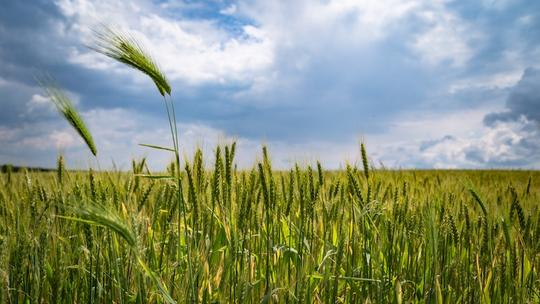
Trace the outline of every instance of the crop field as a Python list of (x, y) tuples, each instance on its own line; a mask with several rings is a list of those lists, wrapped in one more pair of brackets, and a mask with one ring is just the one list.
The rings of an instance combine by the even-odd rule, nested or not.
[(251, 170), (236, 170), (234, 163), (234, 145), (215, 149), (215, 160), (206, 165), (199, 150), (174, 179), (148, 172), (143, 161), (133, 162), (133, 172), (67, 172), (60, 157), (57, 173), (3, 173), (0, 182), (0, 303), (152, 303), (156, 302), (247, 303), (536, 303), (540, 300), (540, 250), (539, 171), (402, 171), (370, 170), (369, 166), (350, 166), (341, 171), (324, 171), (319, 163), (312, 167), (297, 167), (289, 172), (273, 171), (265, 149), (260, 163)]

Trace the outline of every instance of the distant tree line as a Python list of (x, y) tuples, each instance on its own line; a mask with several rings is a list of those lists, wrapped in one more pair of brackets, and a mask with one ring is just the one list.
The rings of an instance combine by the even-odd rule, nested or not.
[(11, 172), (15, 173), (24, 171), (25, 169), (29, 171), (33, 171), (44, 172), (52, 171), (55, 169), (36, 167), (27, 167), (15, 166), (11, 164), (4, 164), (0, 166), (0, 172), (4, 173)]

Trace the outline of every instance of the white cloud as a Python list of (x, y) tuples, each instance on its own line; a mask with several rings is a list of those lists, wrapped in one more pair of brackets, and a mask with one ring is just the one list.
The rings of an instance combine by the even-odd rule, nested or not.
[(93, 52), (88, 52), (88, 50), (83, 51), (75, 47), (69, 48), (68, 58), (69, 62), (93, 69), (105, 71), (109, 70), (113, 70), (117, 66), (111, 61), (105, 60), (100, 56)]
[[(486, 130), (481, 120), (491, 109), (478, 109), (474, 110), (457, 111), (450, 113), (415, 112), (405, 114), (395, 118), (395, 122), (388, 126), (388, 130), (383, 134), (370, 136), (366, 136), (367, 146), (371, 148), (373, 158), (378, 162), (382, 162), (388, 167), (397, 168), (402, 167), (406, 168), (432, 166), (444, 167), (441, 161), (430, 155), (431, 150), (421, 151), (421, 147), (425, 145), (426, 140), (441, 139), (452, 133), (452, 137), (441, 141), (440, 148), (457, 138), (469, 138), (478, 136), (478, 130)], [(444, 159), (451, 159), (444, 165), (450, 168), (463, 164), (454, 152), (449, 150), (444, 152)]]
[[(70, 19), (71, 35), (80, 36), (84, 44), (92, 44), (92, 29), (101, 23), (106, 24), (114, 20), (114, 26), (131, 33), (140, 40), (161, 65), (170, 80), (182, 80), (194, 84), (209, 82), (245, 82), (270, 66), (273, 61), (273, 43), (262, 30), (252, 26), (243, 27), (243, 36), (234, 36), (221, 29), (214, 22), (206, 20), (177, 20), (160, 15), (156, 8), (144, 2), (133, 3), (126, 1), (59, 0), (57, 3), (64, 15)], [(69, 61), (93, 69), (108, 70), (119, 65), (112, 65), (110, 60), (88, 50), (74, 49), (70, 52)]]
[[(467, 119), (477, 114), (461, 113), (463, 117), (455, 116), (451, 118), (441, 118), (448, 123), (453, 119), (454, 130), (444, 127), (444, 121), (441, 129), (429, 127), (433, 130), (423, 134), (416, 133), (415, 123), (411, 124), (402, 131), (403, 133), (412, 132), (407, 141), (396, 141), (392, 143), (386, 139), (380, 144), (375, 146), (374, 157), (391, 167), (413, 168), (418, 167), (451, 168), (485, 168), (516, 167), (540, 167), (540, 157), (534, 155), (540, 146), (540, 131), (535, 123), (521, 117), (518, 121), (506, 122), (498, 122), (491, 127), (478, 124), (474, 129)], [(428, 126), (439, 126), (434, 121)], [(398, 132), (394, 137), (398, 137), (401, 132)], [(477, 118), (476, 123), (482, 120)]]
[[(523, 118), (515, 122), (500, 122), (491, 128), (487, 128), (479, 137), (457, 139), (453, 142), (449, 142), (447, 146), (435, 145), (429, 149), (427, 156), (435, 157), (439, 158), (443, 166), (448, 166), (454, 160), (450, 157), (445, 157), (444, 152), (451, 152), (459, 161), (454, 163), (456, 166), (483, 167), (510, 167), (533, 166), (537, 167), (539, 164), (539, 158), (534, 156), (537, 150), (540, 146), (540, 139), (537, 126), (532, 126), (531, 122)], [(431, 159), (427, 158), (428, 164)]]
[(26, 105), (27, 107), (27, 111), (30, 112), (41, 111), (45, 110), (46, 111), (50, 111), (54, 110), (54, 105), (51, 101), (49, 97), (41, 95), (42, 94), (33, 94), (31, 98)]
[[(26, 104), (26, 109), (27, 113), (35, 113), (44, 111), (47, 112), (54, 112), (55, 108), (54, 104), (48, 96), (43, 95), (38, 93), (32, 95), (30, 99)], [(74, 92), (64, 90), (64, 92), (76, 107), (80, 102), (80, 98), (79, 94), (73, 93)], [(32, 88), (36, 91), (44, 91), (40, 88), (34, 87)]]
[[(193, 4), (167, 2), (157, 6), (145, 0), (134, 2), (123, 1), (57, 0), (57, 4), (69, 21), (69, 34), (90, 45), (92, 34), (91, 29), (101, 22), (107, 23), (113, 20), (119, 29), (125, 29), (143, 42), (171, 80), (180, 80), (192, 85), (204, 83), (241, 83), (250, 87), (248, 92), (237, 92), (231, 99), (247, 99), (252, 100), (273, 90), (295, 85), (294, 75), (290, 75), (290, 68), (295, 66), (297, 71), (307, 70), (310, 65), (321, 61), (338, 49), (357, 53), (359, 57), (379, 42), (399, 30), (405, 20), (419, 22), (427, 26), (408, 44), (427, 65), (438, 65), (446, 61), (456, 67), (464, 65), (474, 54), (473, 44), (483, 37), (479, 31), (447, 9), (445, 1), (409, 0), (370, 0), (366, 1), (336, 0), (319, 2), (307, 1), (267, 1), (241, 2), (222, 9), (221, 14), (234, 14), (254, 21), (255, 25), (242, 26), (240, 35), (229, 33), (213, 20), (183, 18), (180, 12)], [(132, 75), (137, 83), (144, 81), (142, 76), (86, 49), (71, 48), (68, 61), (90, 68)], [(173, 18), (165, 12), (172, 6), (179, 10), (178, 16)]]
[(383, 135), (374, 137), (377, 144), (382, 143), (395, 143), (399, 141), (409, 140), (412, 141), (439, 138), (449, 134), (460, 137), (473, 135), (475, 131), (483, 128), (483, 117), (494, 108), (490, 107), (489, 108), (465, 110), (460, 110), (452, 112), (440, 113), (434, 113), (430, 111), (405, 113), (395, 118), (395, 122), (389, 124), (387, 132)]
[(51, 139), (57, 149), (62, 149), (77, 146), (79, 145), (74, 137), (73, 132), (61, 131), (57, 131), (55, 130), (49, 135), (50, 141)]
[(293, 44), (304, 45), (305, 41), (322, 42), (330, 36), (346, 39), (352, 45), (361, 42), (370, 41), (384, 37), (389, 26), (407, 15), (418, 5), (419, 1), (377, 0), (359, 1), (336, 0), (323, 2), (303, 1), (260, 1), (240, 6), (240, 11), (258, 20), (266, 30), (272, 33), (274, 39), (285, 46)]
[(224, 15), (234, 15), (237, 11), (237, 6), (234, 4), (231, 5), (224, 9), (220, 10), (220, 13)]
[(148, 33), (152, 29), (152, 35), (144, 35), (147, 45), (151, 45), (158, 62), (162, 62), (162, 66), (171, 79), (183, 79), (194, 83), (211, 81), (209, 82), (247, 81), (253, 76), (270, 66), (273, 62), (272, 43), (263, 31), (253, 26), (243, 26), (244, 37), (229, 37), (220, 41), (204, 33), (192, 33), (183, 29), (181, 24), (154, 15), (141, 18), (142, 31)]
[[(325, 46), (335, 47), (342, 45), (351, 48), (361, 48), (382, 40), (399, 27), (399, 22), (412, 16), (427, 24), (430, 29), (417, 37), (412, 46), (428, 64), (437, 64), (448, 59), (455, 65), (462, 65), (472, 56), (471, 39), (479, 35), (464, 21), (445, 9), (444, 4), (420, 0), (403, 1), (395, 0), (379, 0), (359, 1), (337, 0), (322, 2), (302, 1), (286, 2), (272, 1), (241, 2), (221, 10), (223, 14), (240, 14), (256, 21), (257, 26), (250, 25), (242, 27), (242, 35), (236, 36), (228, 33), (212, 20), (173, 19), (163, 16), (163, 11), (144, 1), (132, 2), (120, 1), (58, 0), (57, 4), (69, 19), (72, 35), (80, 35), (85, 43), (90, 43), (91, 28), (100, 22), (108, 23), (111, 19), (121, 28), (127, 29), (144, 42), (172, 80), (183, 80), (193, 84), (208, 82), (224, 83), (238, 81), (258, 84), (271, 78), (283, 50), (296, 50), (287, 53), (299, 68), (310, 62), (310, 53), (315, 52), (324, 52)], [(69, 61), (94, 69), (111, 70), (110, 61), (86, 50), (75, 49), (70, 52)]]
[(419, 54), (424, 61), (431, 65), (438, 65), (447, 61), (451, 66), (458, 67), (464, 66), (474, 54), (473, 43), (482, 38), (482, 34), (474, 27), (466, 21), (445, 8), (443, 3), (434, 2), (434, 5), (419, 11), (416, 15), (427, 25), (428, 29), (419, 35), (412, 44), (412, 48)]
[(66, 126), (62, 129), (60, 129), (51, 124), (37, 123), (29, 123), (12, 128), (4, 127), (0, 128), (0, 140), (2, 140), (5, 148), (15, 151), (23, 151), (32, 150), (45, 151), (53, 149), (60, 150), (79, 147), (83, 144), (81, 140), (75, 139), (79, 136), (68, 126)]
[[(163, 170), (172, 159), (172, 155), (164, 151), (151, 149), (139, 146), (139, 144), (149, 144), (169, 147), (172, 146), (168, 122), (164, 119), (160, 119), (131, 110), (122, 108), (108, 109), (96, 108), (83, 114), (94, 137), (98, 152), (98, 158), (102, 166), (107, 167), (112, 159), (120, 168), (129, 169), (130, 159), (147, 156), (151, 168), (157, 170)], [(211, 140), (213, 144), (222, 133), (218, 130), (195, 124), (179, 124), (179, 133), (181, 149), (191, 152), (193, 148), (203, 140)], [(73, 157), (84, 160), (85, 153), (79, 153)]]
[(513, 86), (520, 80), (523, 73), (523, 69), (515, 69), (504, 72), (496, 73), (492, 74), (466, 78), (462, 78), (449, 85), (448, 93), (453, 94), (463, 90), (470, 89), (504, 89), (509, 88)]

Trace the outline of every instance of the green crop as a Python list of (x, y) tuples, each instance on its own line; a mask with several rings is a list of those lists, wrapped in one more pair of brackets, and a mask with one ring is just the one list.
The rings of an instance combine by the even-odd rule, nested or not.
[[(540, 179), (540, 173), (535, 171), (406, 171), (370, 170), (368, 181), (362, 168), (350, 167), (348, 171), (328, 171), (299, 168), (288, 172), (272, 170), (268, 155), (251, 170), (235, 170), (231, 146), (215, 149), (229, 153), (217, 152), (212, 169), (202, 164), (202, 152), (198, 151), (179, 174), (182, 180), (143, 178), (135, 172), (93, 172), (71, 171), (59, 166), (63, 172), (39, 173), (32, 172), (3, 174), (0, 178), (0, 219), (0, 302), (87, 302), (108, 303), (149, 302), (252, 303), (267, 302), (336, 303), (398, 303), (535, 303), (539, 301), (540, 231), (539, 191), (534, 181)], [(369, 188), (373, 189), (370, 201), (365, 199)], [(473, 184), (475, 196), (468, 190)], [(477, 203), (481, 200), (487, 213)]]

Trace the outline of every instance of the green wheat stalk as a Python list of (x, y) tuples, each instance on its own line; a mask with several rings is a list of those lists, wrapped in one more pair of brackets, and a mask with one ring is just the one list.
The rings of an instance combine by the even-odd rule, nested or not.
[(179, 222), (182, 221), (184, 225), (184, 237), (186, 241), (186, 246), (188, 265), (188, 269), (192, 300), (197, 301), (197, 295), (195, 283), (195, 275), (193, 272), (193, 265), (191, 249), (192, 245), (189, 237), (185, 204), (182, 198), (182, 182), (180, 168), (179, 145), (178, 132), (174, 104), (171, 98), (171, 88), (166, 78), (152, 58), (135, 39), (128, 34), (121, 33), (106, 26), (100, 28), (95, 30), (95, 44), (90, 48), (141, 72), (150, 77), (155, 84), (159, 92), (163, 97), (166, 110), (173, 143), (173, 149), (146, 145), (146, 146), (170, 151), (174, 153), (175, 157), (176, 179), (178, 188)]

